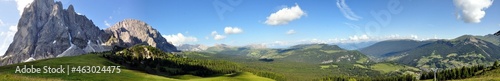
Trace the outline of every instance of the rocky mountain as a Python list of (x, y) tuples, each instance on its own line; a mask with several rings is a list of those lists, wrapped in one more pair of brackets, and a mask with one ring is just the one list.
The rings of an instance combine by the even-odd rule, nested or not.
[(160, 49), (167, 52), (175, 52), (177, 51), (176, 47), (171, 44), (164, 38), (161, 35), (158, 31), (146, 23), (139, 20), (131, 19), (124, 19), (126, 20), (117, 23), (109, 28), (105, 29), (105, 32), (111, 35), (111, 38), (105, 43), (108, 44), (123, 47), (129, 47), (133, 46), (137, 44), (143, 44), (152, 46)]
[(10, 45), (4, 56), (2, 57), (0, 65), (4, 65), (39, 59), (43, 59), (64, 56), (68, 56), (77, 55), (89, 52), (93, 52), (106, 51), (103, 47), (99, 46), (101, 43), (109, 38), (106, 33), (93, 24), (94, 23), (83, 15), (76, 14), (72, 5), (71, 5), (66, 9), (62, 9), (63, 6), (61, 2), (55, 2), (52, 0), (36, 0), (25, 8), (23, 13), (19, 21), (17, 31), (14, 37), (14, 41)]
[(0, 59), (0, 66), (5, 65), (36, 60), (58, 57), (79, 55), (91, 52), (96, 52), (109, 51), (111, 46), (129, 47), (136, 44), (147, 44), (159, 48), (164, 51), (169, 52), (177, 51), (175, 47), (167, 42), (167, 40), (162, 37), (160, 33), (145, 23), (140, 21), (131, 19), (123, 21), (106, 30), (102, 30), (98, 27), (89, 19), (83, 15), (76, 14), (73, 5), (69, 5), (68, 9), (62, 9), (63, 6), (61, 2), (54, 2), (54, 0), (34, 0), (29, 6), (25, 7), (24, 11), (19, 20), (17, 31), (12, 42), (4, 55)]

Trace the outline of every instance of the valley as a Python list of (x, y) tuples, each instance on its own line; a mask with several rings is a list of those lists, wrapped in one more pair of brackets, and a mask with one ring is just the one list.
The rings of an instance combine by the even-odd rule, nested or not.
[(139, 1), (131, 0), (119, 1), (107, 0), (103, 1), (35, 0), (3, 0), (1, 4), (2, 11), (19, 13), (0, 13), (0, 81), (143, 81), (420, 81), (447, 80), (470, 81), (496, 81), (500, 79), (500, 31), (493, 33), (500, 25), (494, 22), (496, 12), (489, 12), (487, 16), (485, 10), (491, 6), (492, 10), (499, 10), (500, 6), (492, 6), (493, 0), (412, 1), (387, 0), (377, 1), (351, 1), (358, 2), (349, 7), (345, 0), (303, 1), (216, 0), (193, 1), (189, 0), (157, 0)]

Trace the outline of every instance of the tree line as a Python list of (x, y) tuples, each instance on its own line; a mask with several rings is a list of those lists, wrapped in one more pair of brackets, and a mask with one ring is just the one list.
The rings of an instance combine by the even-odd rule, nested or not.
[(180, 75), (192, 75), (204, 77), (218, 76), (228, 74), (235, 74), (241, 72), (249, 72), (255, 75), (268, 78), (274, 79), (280, 81), (285, 80), (284, 76), (271, 72), (261, 71), (248, 68), (243, 68), (238, 64), (231, 62), (222, 60), (200, 59), (185, 58), (181, 56), (166, 52), (164, 52), (156, 48), (150, 46), (144, 45), (137, 45), (126, 49), (118, 47), (113, 48), (114, 51), (103, 54), (103, 57), (111, 61), (126, 67), (130, 69), (142, 71), (148, 73), (162, 76), (169, 77)]
[[(464, 66), (460, 68), (446, 69), (447, 70), (438, 71), (436, 74), (436, 78), (439, 80), (448, 80), (459, 79), (463, 79), (483, 74), (488, 71), (500, 68), (500, 66), (499, 61), (495, 61), (492, 66), (478, 65), (473, 66), (469, 67), (466, 67)], [(420, 80), (433, 79), (434, 79), (434, 72), (430, 71), (426, 72), (423, 72), (421, 75)]]
[(336, 76), (321, 78), (314, 81), (415, 81), (417, 80), (414, 76), (409, 74), (404, 74), (406, 75), (399, 76), (383, 77), (356, 77), (340, 76)]

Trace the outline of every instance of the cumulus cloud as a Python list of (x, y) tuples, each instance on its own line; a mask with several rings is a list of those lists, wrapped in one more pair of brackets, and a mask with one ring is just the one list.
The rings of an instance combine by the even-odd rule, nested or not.
[(111, 26), (107, 21), (106, 19), (104, 22), (106, 26), (111, 27)]
[(196, 42), (199, 40), (195, 37), (189, 36), (185, 36), (181, 33), (177, 33), (179, 34), (167, 35), (161, 35), (166, 39), (168, 40), (166, 41), (172, 42), (173, 45), (177, 46), (190, 42)]
[(9, 31), (1, 31), (0, 34), (0, 56), (2, 56), (6, 51), (10, 44), (11, 42), (12, 44), (13, 38), (14, 36), (17, 31), (17, 26), (12, 26), (8, 27), (9, 29)]
[(221, 40), (226, 38), (226, 36), (222, 35), (215, 35), (214, 38), (216, 40)]
[(286, 7), (276, 12), (271, 14), (272, 15), (268, 16), (266, 22), (265, 20), (265, 24), (270, 25), (282, 25), (287, 24), (291, 21), (302, 18), (300, 17), (306, 14), (306, 13), (302, 11), (298, 4), (295, 4), (295, 6), (288, 8)]
[(211, 36), (215, 37), (214, 38), (214, 40), (221, 40), (226, 38), (226, 36), (218, 34), (216, 31), (212, 31)]
[(35, 0), (15, 0), (15, 1), (17, 4), (17, 10), (18, 10), (20, 15), (22, 15), (23, 12), (25, 7), (27, 7), (30, 3), (34, 1)]
[(242, 29), (235, 27), (225, 27), (224, 30), (225, 33), (228, 34), (236, 34), (241, 33), (244, 31)]
[(288, 31), (287, 30), (286, 34), (291, 35), (291, 34), (295, 34), (296, 32), (296, 31), (292, 29)]
[(462, 19), (464, 22), (469, 23), (477, 23), (481, 22), (481, 20), (485, 15), (486, 14), (485, 10), (492, 5), (493, 1), (494, 0), (453, 0), (455, 6), (460, 10), (457, 14), (457, 18)]
[(346, 18), (350, 20), (354, 20), (356, 21), (361, 19), (363, 18), (359, 16), (354, 13), (345, 2), (345, 0), (337, 0), (337, 6)]

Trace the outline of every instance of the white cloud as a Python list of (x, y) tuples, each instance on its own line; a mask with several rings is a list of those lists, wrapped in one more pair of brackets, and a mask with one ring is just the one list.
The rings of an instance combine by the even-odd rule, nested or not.
[(243, 32), (243, 30), (239, 28), (235, 27), (225, 27), (224, 30), (225, 33), (228, 34), (237, 34)]
[(215, 35), (214, 38), (216, 40), (221, 40), (226, 38), (226, 36), (222, 35)]
[(106, 19), (104, 22), (106, 26), (111, 27), (111, 26), (107, 21)]
[(177, 46), (190, 42), (196, 42), (199, 40), (195, 37), (189, 36), (184, 36), (183, 34), (179, 33), (178, 34), (168, 35), (161, 35), (166, 39), (168, 40), (166, 41), (172, 42), (173, 45)]
[(215, 41), (216, 40), (221, 40), (226, 38), (227, 37), (223, 35), (219, 35), (216, 31), (212, 31), (211, 34), (212, 37), (213, 35)]
[[(321, 43), (328, 44), (332, 44), (351, 43), (357, 43), (375, 41), (393, 40), (404, 39), (408, 39), (419, 40), (417, 35), (401, 36), (398, 34), (393, 34), (395, 35), (381, 36), (377, 36), (377, 37), (365, 35), (357, 35), (349, 36), (349, 38), (343, 38), (321, 39), (317, 39), (315, 38), (311, 39), (307, 39), (291, 41), (276, 41), (269, 43), (262, 43), (265, 44), (271, 47), (285, 47), (293, 45), (302, 44), (316, 44)], [(426, 40), (424, 39), (419, 39), (422, 40)]]
[(492, 5), (493, 1), (494, 0), (453, 0), (455, 6), (460, 10), (458, 16), (456, 17), (465, 21), (463, 22), (470, 23), (477, 23), (481, 22), (481, 20), (485, 15), (486, 14), (485, 10)]
[(350, 40), (355, 41), (368, 40), (369, 38), (366, 34), (364, 35), (362, 35), (358, 37), (357, 35), (351, 36), (349, 38)]
[(30, 3), (34, 1), (35, 0), (15, 0), (15, 1), (17, 4), (17, 8), (19, 12), (19, 13), (21, 16), (23, 12), (25, 7), (27, 7)]
[(295, 34), (296, 32), (296, 31), (292, 29), (288, 31), (287, 30), (286, 34), (291, 35), (291, 34)]
[(9, 29), (11, 32), (17, 32), (17, 26), (10, 26)]
[(14, 36), (17, 31), (17, 26), (10, 26), (9, 29), (9, 31), (4, 31), (0, 32), (0, 56), (1, 56), (5, 53), (8, 48), (10, 44), (11, 43), (12, 43)]
[(212, 31), (211, 34), (213, 36), (217, 35), (218, 33), (216, 31)]
[(418, 36), (416, 35), (411, 35), (409, 36), (413, 39), (418, 39)]
[(1, 26), (5, 25), (3, 21), (0, 19), (0, 26)]
[(345, 2), (345, 0), (337, 0), (337, 6), (347, 19), (351, 20), (355, 20), (356, 21), (360, 19), (361, 19), (363, 18), (359, 16), (354, 13)]
[(287, 24), (291, 21), (298, 19), (302, 18), (300, 17), (302, 16), (306, 14), (306, 13), (302, 11), (302, 10), (297, 3), (295, 6), (288, 8), (284, 8), (276, 12), (271, 14), (267, 19), (265, 22), (265, 24), (270, 25), (282, 25)]

